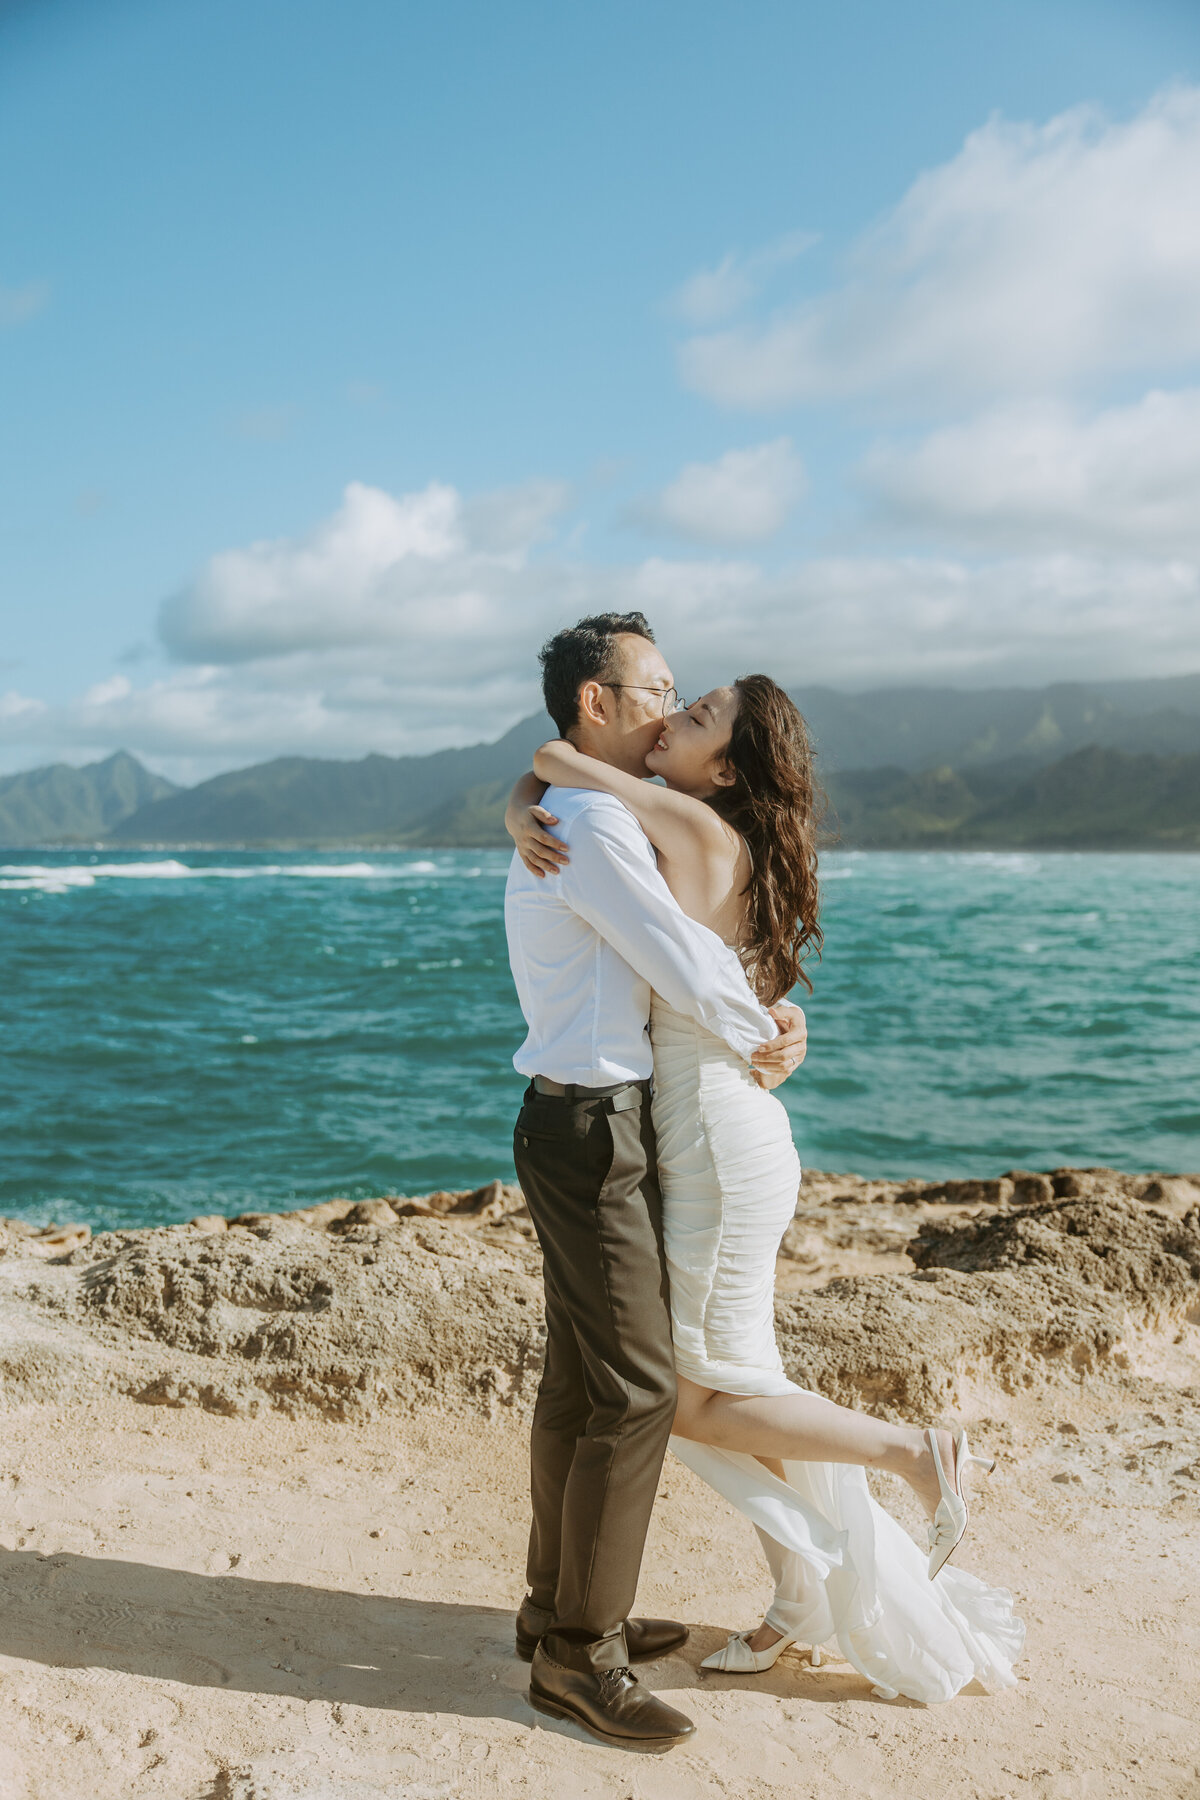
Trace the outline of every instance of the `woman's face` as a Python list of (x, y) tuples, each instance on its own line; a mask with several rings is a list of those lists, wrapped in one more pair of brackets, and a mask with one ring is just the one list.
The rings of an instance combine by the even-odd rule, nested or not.
[(686, 708), (670, 715), (664, 722), (660, 736), (646, 758), (646, 768), (676, 790), (703, 798), (730, 784), (726, 758), (740, 698), (733, 687), (720, 687), (712, 690)]

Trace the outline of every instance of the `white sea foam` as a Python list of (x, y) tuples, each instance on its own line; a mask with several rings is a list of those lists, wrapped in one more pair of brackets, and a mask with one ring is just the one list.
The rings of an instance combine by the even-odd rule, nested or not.
[(978, 851), (961, 853), (970, 857), (976, 863), (1017, 874), (1039, 874), (1042, 869), (1042, 863), (1036, 855), (1019, 851)]
[(74, 886), (92, 886), (97, 878), (114, 877), (130, 879), (174, 879), (198, 873), (174, 859), (151, 863), (64, 865), (56, 867), (26, 864), (0, 866), (0, 877), (17, 879), (4, 881), (4, 885), (39, 885), (51, 881), (61, 887)]
[(360, 861), (340, 864), (289, 864), (238, 866), (190, 866), (174, 858), (161, 861), (52, 866), (27, 864), (0, 865), (0, 890), (29, 890), (58, 894), (94, 886), (98, 880), (185, 880), (279, 878), (330, 879), (396, 879), (415, 875), (454, 874), (454, 869), (440, 870), (433, 861), (421, 861), (393, 866)]
[[(279, 865), (266, 866), (259, 870), (248, 870), (244, 872), (310, 878), (359, 879), (394, 874), (400, 871), (363, 862), (345, 864)], [(204, 874), (210, 871), (200, 870), (196, 873)]]
[(92, 885), (90, 880), (63, 881), (45, 875), (24, 879), (0, 879), (0, 890), (30, 890), (48, 893), (65, 893), (76, 887)]

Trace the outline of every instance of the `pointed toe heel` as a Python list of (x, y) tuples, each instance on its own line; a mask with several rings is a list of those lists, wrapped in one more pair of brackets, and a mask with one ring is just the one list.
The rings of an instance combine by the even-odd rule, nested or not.
[[(772, 1667), (784, 1650), (798, 1641), (792, 1636), (784, 1636), (768, 1648), (757, 1652), (750, 1648), (749, 1639), (753, 1634), (753, 1630), (730, 1634), (725, 1645), (701, 1661), (700, 1668), (730, 1673), (747, 1674), (762, 1673)], [(819, 1666), (820, 1652), (815, 1646), (812, 1653), (814, 1667)]]
[(942, 1460), (936, 1431), (930, 1430), (925, 1433), (931, 1449), (939, 1485), (940, 1499), (929, 1529), (929, 1553), (928, 1578), (933, 1580), (961, 1542), (969, 1526), (969, 1506), (961, 1480), (968, 1468), (979, 1467), (990, 1475), (996, 1467), (994, 1458), (976, 1455), (970, 1451), (965, 1428), (952, 1435), (953, 1448), (949, 1477)]

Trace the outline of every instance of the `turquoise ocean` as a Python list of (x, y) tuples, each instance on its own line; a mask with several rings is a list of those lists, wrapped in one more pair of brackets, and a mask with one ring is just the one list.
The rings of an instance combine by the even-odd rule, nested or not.
[[(322, 1198), (422, 1192), (512, 1177), (511, 1128), (523, 1086), (510, 1059), (524, 1032), (506, 962), (502, 909), (507, 857), (499, 852), (316, 854), (0, 852), (0, 1212), (38, 1222), (88, 1221), (95, 1228), (173, 1222), (207, 1211), (276, 1210)], [(808, 1062), (781, 1091), (803, 1163), (825, 1169), (941, 1178), (1083, 1163), (1131, 1169), (1200, 1170), (1200, 858), (1180, 856), (835, 853), (823, 861), (826, 953), (813, 971)]]

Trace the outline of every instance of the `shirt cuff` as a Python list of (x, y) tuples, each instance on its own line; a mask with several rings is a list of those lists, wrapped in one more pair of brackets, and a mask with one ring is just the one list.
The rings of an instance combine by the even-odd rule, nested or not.
[(750, 1064), (755, 1051), (762, 1047), (764, 1041), (749, 1035), (739, 1034), (733, 1037), (725, 1034), (725, 1041), (746, 1063)]

